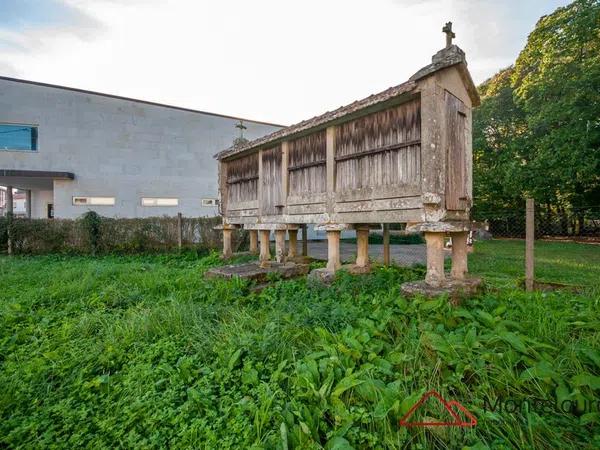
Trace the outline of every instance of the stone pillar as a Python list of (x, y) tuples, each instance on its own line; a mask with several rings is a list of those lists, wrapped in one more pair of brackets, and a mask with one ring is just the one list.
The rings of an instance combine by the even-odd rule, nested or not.
[(285, 262), (285, 236), (286, 230), (275, 230), (275, 256), (277, 263), (281, 263)]
[(297, 237), (298, 231), (296, 230), (291, 230), (291, 229), (287, 231), (289, 235), (289, 239), (288, 258), (292, 258), (296, 257), (297, 253)]
[(258, 252), (258, 231), (256, 230), (250, 230), (249, 233), (250, 240), (249, 249), (250, 253), (257, 254)]
[(451, 233), (452, 241), (452, 258), (451, 277), (455, 279), (464, 279), (465, 275), (468, 271), (467, 260), (467, 242), (468, 232), (463, 232)]
[(302, 256), (308, 256), (308, 227), (305, 223), (303, 226), (302, 224)]
[(6, 186), (6, 214), (8, 218), (9, 215), (13, 215), (14, 211), (13, 206), (13, 187), (11, 186)]
[(31, 218), (32, 216), (32, 207), (31, 209), (32, 195), (31, 190), (26, 190), (26, 216), (27, 218)]
[(225, 258), (229, 258), (233, 255), (232, 248), (232, 235), (233, 229), (224, 227), (223, 230), (223, 252), (222, 257)]
[(357, 247), (357, 251), (356, 266), (361, 267), (366, 267), (369, 263), (368, 246), (369, 228), (356, 228)]
[(341, 266), (340, 255), (339, 251), (340, 237), (341, 232), (338, 230), (327, 230), (328, 250), (328, 256), (327, 269), (334, 272), (338, 270)]
[(259, 230), (260, 244), (260, 250), (259, 261), (261, 267), (266, 267), (269, 265), (270, 257), (270, 244), (269, 240), (270, 232), (269, 230)]
[(445, 281), (444, 268), (444, 233), (436, 232), (425, 232), (425, 237), (427, 249), (427, 271), (425, 280), (427, 284), (436, 287), (440, 286)]

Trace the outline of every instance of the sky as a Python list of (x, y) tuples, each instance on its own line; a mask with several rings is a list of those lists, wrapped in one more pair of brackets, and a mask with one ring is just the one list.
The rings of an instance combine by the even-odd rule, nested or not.
[(430, 62), (433, 54), (444, 46), (443, 23), (452, 21), (456, 36), (455, 43), (466, 52), (469, 68), (476, 83), (480, 83), (514, 61), (539, 17), (567, 4), (565, 0), (178, 0), (0, 0), (0, 75), (73, 87), (287, 125), (312, 117), (406, 81), (416, 71)]

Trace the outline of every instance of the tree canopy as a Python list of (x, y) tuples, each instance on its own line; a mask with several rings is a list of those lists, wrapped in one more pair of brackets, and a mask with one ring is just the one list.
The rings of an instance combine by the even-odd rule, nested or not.
[(600, 0), (577, 0), (572, 3), (539, 20), (514, 65), (501, 71), (478, 87), (483, 101), (474, 114), (474, 177), (475, 211), (493, 211), (521, 208), (525, 197), (533, 197), (537, 203), (564, 212), (592, 205), (600, 207)]

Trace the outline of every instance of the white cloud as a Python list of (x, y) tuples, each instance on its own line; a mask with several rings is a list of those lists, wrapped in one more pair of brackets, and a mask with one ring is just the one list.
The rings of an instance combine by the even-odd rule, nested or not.
[(444, 37), (440, 30), (444, 22), (452, 19), (457, 35), (456, 43), (466, 51), (470, 68), (476, 81), (481, 81), (512, 62), (538, 17), (566, 1), (552, 0), (536, 7), (522, 6), (515, 0), (504, 2), (457, 0), (373, 0), (369, 2), (349, 0), (286, 2), (279, 0), (162, 1), (146, 0), (64, 0), (93, 21), (78, 24), (78, 34), (40, 28), (12, 35), (13, 48), (0, 47), (0, 71), (7, 67), (25, 78), (279, 123), (293, 123), (402, 82), (430, 61), (430, 56), (443, 46)]

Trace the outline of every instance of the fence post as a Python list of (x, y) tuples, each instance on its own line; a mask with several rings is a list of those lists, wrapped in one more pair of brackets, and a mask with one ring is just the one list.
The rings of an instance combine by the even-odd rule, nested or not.
[(182, 217), (182, 213), (178, 211), (177, 218), (177, 230), (178, 248), (180, 252), (182, 248), (182, 237), (183, 231), (182, 226), (183, 228)]
[(384, 265), (388, 266), (390, 263), (390, 239), (389, 224), (383, 224), (383, 261)]
[(531, 198), (526, 198), (526, 244), (525, 267), (525, 282), (527, 291), (533, 291), (534, 287), (534, 241), (535, 237), (534, 200)]
[(303, 223), (302, 228), (302, 256), (307, 256), (308, 254), (308, 244), (307, 225)]
[(7, 236), (8, 240), (7, 245), (7, 249), (8, 255), (13, 255), (13, 222), (14, 218), (13, 215), (14, 211), (13, 206), (13, 186), (6, 186), (6, 206), (7, 228)]

